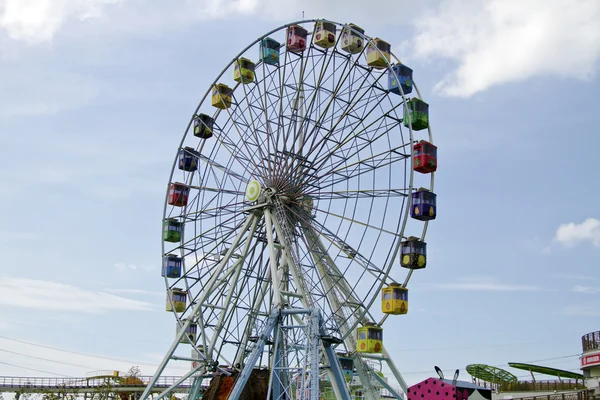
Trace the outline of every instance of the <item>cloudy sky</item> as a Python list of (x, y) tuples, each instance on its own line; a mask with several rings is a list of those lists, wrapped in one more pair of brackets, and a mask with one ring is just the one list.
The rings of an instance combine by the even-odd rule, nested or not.
[[(307, 17), (358, 23), (369, 35), (388, 39), (394, 52), (413, 68), (423, 96), (430, 105), (433, 133), (439, 148), (440, 166), (435, 180), (440, 214), (427, 231), (430, 255), (427, 268), (411, 281), (411, 313), (386, 321), (386, 345), (409, 385), (434, 374), (434, 364), (449, 372), (475, 362), (507, 367), (507, 361), (534, 362), (577, 371), (582, 334), (600, 329), (600, 306), (600, 210), (597, 159), (600, 93), (598, 74), (600, 51), (600, 3), (594, 0), (379, 1), (376, 6), (352, 0), (285, 2), (275, 0), (0, 0), (0, 173), (2, 221), (0, 233), (0, 375), (31, 376), (83, 376), (92, 370), (141, 368), (143, 374), (152, 374), (174, 336), (174, 317), (164, 310), (164, 283), (160, 276), (160, 236), (163, 200), (172, 160), (186, 125), (199, 100), (221, 69), (253, 39), (280, 25)], [(189, 370), (186, 362), (168, 371), (177, 375)]]

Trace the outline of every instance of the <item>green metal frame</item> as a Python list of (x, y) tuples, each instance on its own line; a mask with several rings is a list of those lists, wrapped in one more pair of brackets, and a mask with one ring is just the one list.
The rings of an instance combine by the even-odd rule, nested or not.
[(466, 367), (466, 371), (472, 376), (487, 382), (494, 383), (502, 383), (517, 382), (518, 378), (511, 373), (503, 369), (483, 364), (471, 364)]
[(584, 375), (573, 372), (554, 368), (522, 363), (509, 362), (508, 365), (514, 368), (530, 371), (528, 372), (533, 373), (537, 373), (544, 374), (552, 376), (556, 376), (560, 378), (579, 379), (584, 380)]

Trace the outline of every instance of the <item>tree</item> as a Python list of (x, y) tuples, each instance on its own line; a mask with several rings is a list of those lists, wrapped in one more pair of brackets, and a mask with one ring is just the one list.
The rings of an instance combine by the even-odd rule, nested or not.
[[(141, 373), (139, 366), (132, 366), (123, 378), (120, 379), (120, 385), (125, 386), (144, 386), (144, 382), (140, 379)], [(133, 392), (120, 392), (119, 397), (123, 400), (131, 400), (138, 399), (141, 393)]]
[(133, 377), (138, 378), (141, 376), (141, 372), (139, 368), (139, 366), (132, 366), (128, 371), (126, 375), (126, 377)]

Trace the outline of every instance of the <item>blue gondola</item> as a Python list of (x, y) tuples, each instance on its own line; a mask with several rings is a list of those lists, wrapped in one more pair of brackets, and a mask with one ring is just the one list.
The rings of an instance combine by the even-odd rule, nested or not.
[(338, 359), (340, 363), (342, 374), (346, 382), (350, 382), (353, 380), (354, 374), (354, 364), (353, 359), (342, 354), (337, 354)]
[(163, 260), (162, 272), (161, 276), (171, 278), (177, 278), (181, 277), (182, 263), (182, 259), (174, 254), (169, 254), (165, 256), (164, 255)]
[(259, 56), (260, 61), (266, 64), (273, 65), (278, 65), (279, 63), (280, 50), (281, 44), (277, 41), (268, 37), (261, 40), (259, 50), (260, 53)]
[(412, 193), (411, 217), (418, 220), (425, 221), (431, 220), (435, 219), (437, 215), (436, 202), (436, 194), (432, 192), (425, 188), (419, 188), (417, 191)]
[[(405, 95), (411, 93), (413, 84), (412, 79), (413, 72), (411, 68), (399, 63), (392, 66), (392, 71), (388, 72), (388, 89), (393, 93), (400, 94), (400, 86), (404, 94)], [(398, 85), (398, 81), (396, 78), (396, 74), (399, 78), (400, 85)]]
[(197, 169), (199, 157), (199, 153), (195, 151), (192, 147), (187, 147), (187, 146), (182, 149), (180, 149), (179, 154), (179, 161), (178, 165), (179, 169), (187, 171), (196, 171)]

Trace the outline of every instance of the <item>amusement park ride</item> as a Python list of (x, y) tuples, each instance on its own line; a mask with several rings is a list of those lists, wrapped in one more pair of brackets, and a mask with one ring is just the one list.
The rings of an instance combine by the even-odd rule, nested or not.
[[(198, 104), (180, 143), (169, 180), (163, 219), (163, 275), (167, 293), (166, 309), (174, 314), (177, 327), (175, 339), (141, 398), (146, 399), (169, 363), (191, 361), (191, 370), (154, 399), (167, 396), (185, 380), (193, 380), (187, 399), (208, 398), (349, 399), (355, 395), (371, 400), (379, 399), (383, 392), (400, 399), (399, 386), (405, 393), (408, 387), (383, 344), (383, 324), (389, 316), (408, 313), (408, 284), (414, 270), (427, 267), (425, 235), (429, 221), (437, 217), (436, 198), (433, 187), (437, 156), (430, 129), (428, 109), (413, 80), (413, 71), (392, 53), (390, 44), (379, 38), (369, 38), (359, 26), (322, 20), (306, 20), (276, 28), (251, 43), (225, 67)], [(264, 376), (264, 390), (248, 389)], [(202, 394), (202, 386), (211, 378), (209, 389)], [(391, 376), (383, 376), (382, 365)]]

